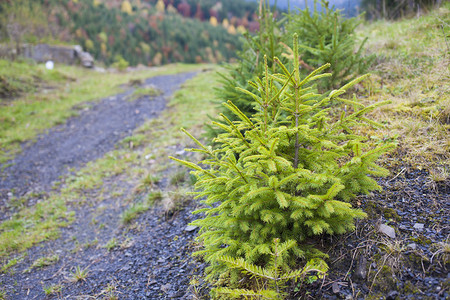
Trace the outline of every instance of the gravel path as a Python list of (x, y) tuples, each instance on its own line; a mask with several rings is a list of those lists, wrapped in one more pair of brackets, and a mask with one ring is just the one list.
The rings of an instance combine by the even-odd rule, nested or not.
[(78, 168), (88, 162), (103, 156), (107, 152), (113, 149), (116, 144), (125, 137), (131, 135), (133, 130), (150, 118), (156, 117), (165, 107), (167, 98), (188, 79), (193, 77), (196, 73), (186, 73), (176, 75), (158, 76), (146, 80), (144, 85), (153, 85), (163, 93), (151, 99), (145, 96), (130, 102), (127, 98), (132, 94), (134, 89), (130, 89), (125, 92), (94, 103), (86, 103), (85, 108), (80, 111), (78, 117), (71, 118), (64, 124), (53, 128), (38, 137), (36, 142), (25, 146), (21, 154), (7, 164), (13, 164), (4, 169), (0, 178), (0, 213), (0, 220), (8, 218), (10, 214), (5, 211), (10, 197), (20, 197), (28, 193), (40, 193), (48, 191), (54, 182), (67, 173), (72, 168)]
[[(189, 280), (195, 274), (200, 274), (204, 266), (194, 262), (190, 255), (195, 229), (184, 230), (193, 217), (191, 213), (195, 208), (195, 203), (191, 202), (185, 207), (179, 208), (169, 216), (165, 210), (157, 207), (140, 216), (137, 222), (138, 226), (123, 227), (119, 219), (135, 187), (125, 173), (111, 178), (105, 178), (103, 199), (76, 209), (76, 220), (68, 227), (62, 229), (61, 237), (56, 240), (43, 243), (29, 249), (25, 255), (18, 257), (20, 262), (6, 273), (0, 273), (0, 291), (5, 290), (7, 299), (39, 299), (50, 298), (79, 299), (106, 298), (115, 295), (122, 299), (165, 299), (173, 298), (186, 299), (189, 288)], [(78, 116), (38, 137), (37, 142), (25, 147), (22, 153), (15, 158), (12, 166), (6, 168), (0, 184), (3, 202), (0, 206), (4, 208), (11, 192), (18, 196), (33, 192), (49, 192), (52, 184), (66, 174), (70, 168), (79, 168), (88, 162), (101, 157), (146, 120), (157, 116), (165, 107), (167, 99), (188, 79), (193, 77), (195, 72), (175, 75), (154, 77), (145, 81), (144, 85), (152, 85), (162, 91), (161, 95), (151, 99), (145, 97), (132, 101), (127, 100), (133, 89), (95, 103), (87, 103)], [(35, 261), (44, 257), (57, 257), (49, 266), (30, 268)], [(77, 267), (88, 272), (85, 279), (74, 283), (73, 276)], [(108, 188), (119, 184), (123, 191), (123, 195), (108, 194)], [(169, 169), (157, 188), (164, 191), (168, 186)], [(61, 292), (46, 295), (45, 288), (61, 286)], [(84, 196), (88, 199), (96, 197), (96, 191), (88, 191)], [(145, 195), (138, 195), (131, 201), (138, 202)], [(7, 211), (2, 217), (6, 219), (11, 212)]]

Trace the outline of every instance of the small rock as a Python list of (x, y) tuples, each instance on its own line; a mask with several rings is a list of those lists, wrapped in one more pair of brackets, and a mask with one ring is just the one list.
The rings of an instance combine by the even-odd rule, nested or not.
[(415, 226), (414, 224), (413, 228), (419, 230), (417, 231), (422, 231), (424, 228), (424, 224), (420, 223), (415, 223)]
[(179, 155), (183, 155), (187, 152), (184, 150), (179, 150), (181, 151), (177, 151), (176, 154)]
[(168, 284), (162, 285), (160, 289), (164, 292), (166, 293), (170, 290), (171, 286), (171, 285), (170, 283), (166, 283)]
[(407, 247), (409, 249), (416, 250), (417, 246), (415, 243), (410, 243), (412, 244), (408, 244)]
[(389, 292), (386, 298), (386, 300), (395, 300), (399, 295), (400, 294), (396, 291), (393, 291)]
[(184, 230), (188, 232), (191, 232), (197, 229), (199, 227), (195, 226), (190, 225), (186, 226)]
[(13, 193), (9, 192), (8, 191), (7, 195), (10, 199), (11, 198), (13, 197)]
[(355, 273), (355, 277), (362, 279), (365, 279), (367, 275), (367, 259), (362, 255), (360, 255), (359, 258), (356, 268)]
[(133, 255), (129, 252), (125, 252), (125, 256), (127, 257), (131, 257)]
[(384, 234), (393, 239), (397, 238), (396, 237), (395, 229), (393, 227), (383, 224), (382, 223), (379, 227), (379, 231)]
[(338, 283), (336, 282), (335, 281), (332, 285), (332, 292), (335, 294), (339, 294), (340, 292), (340, 288)]
[(152, 156), (152, 154), (148, 154), (144, 156), (145, 160), (149, 160)]

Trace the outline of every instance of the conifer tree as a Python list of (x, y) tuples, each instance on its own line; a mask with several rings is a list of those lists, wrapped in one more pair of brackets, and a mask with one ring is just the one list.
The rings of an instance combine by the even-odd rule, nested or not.
[[(262, 62), (264, 56), (267, 55), (269, 68), (274, 67), (273, 60), (275, 56), (282, 58), (283, 49), (280, 45), (283, 39), (283, 34), (280, 28), (284, 25), (285, 19), (278, 20), (274, 17), (274, 13), (270, 9), (269, 4), (267, 0), (260, 0), (259, 17), (259, 30), (256, 35), (245, 34), (244, 49), (238, 53), (239, 64), (226, 66), (227, 72), (218, 74), (222, 77), (221, 82), (222, 86), (217, 92), (218, 98), (222, 100), (221, 102), (230, 100), (245, 114), (248, 116), (256, 112), (253, 106), (253, 100), (251, 96), (243, 94), (236, 90), (236, 86), (248, 90), (253, 91), (253, 87), (248, 82), (254, 80), (256, 75), (262, 73), (264, 64)], [(212, 139), (223, 131), (208, 126), (206, 135)], [(229, 120), (236, 120), (238, 119), (232, 112), (221, 106), (221, 111)], [(228, 27), (233, 29), (232, 25)]]
[[(365, 73), (375, 57), (371, 56), (364, 57), (362, 51), (367, 38), (358, 44), (355, 35), (355, 28), (362, 22), (362, 18), (346, 18), (340, 11), (329, 7), (329, 3), (324, 0), (320, 1), (322, 7), (318, 10), (317, 5), (317, 0), (315, 0), (313, 12), (308, 7), (295, 13), (289, 14), (289, 21), (287, 27), (287, 32), (297, 32), (299, 36), (300, 53), (301, 59), (305, 62), (307, 66), (317, 67), (327, 63), (331, 64), (330, 70), (332, 74), (330, 78), (319, 81), (319, 87), (323, 90), (330, 90), (351, 81), (359, 75)], [(290, 37), (286, 35), (285, 40), (286, 43), (290, 42)], [(308, 70), (304, 68), (303, 74), (307, 74)]]
[[(332, 75), (323, 72), (330, 64), (324, 65), (303, 78), (299, 71), (298, 36), (294, 35), (294, 56), (287, 66), (275, 57), (274, 73), (265, 58), (263, 75), (250, 83), (252, 90), (237, 88), (241, 93), (253, 97), (256, 113), (248, 117), (231, 101), (224, 104), (239, 120), (232, 121), (222, 113), (223, 122), (212, 122), (225, 132), (214, 139), (218, 148), (207, 147), (185, 131), (200, 148), (189, 150), (202, 153), (208, 157), (199, 164), (172, 158), (194, 170), (193, 174), (197, 177), (196, 190), (206, 206), (195, 213), (203, 213), (204, 217), (191, 223), (201, 228), (199, 239), (205, 248), (197, 252), (209, 263), (207, 280), (212, 280), (222, 273), (230, 271), (220, 258), (225, 256), (244, 260), (248, 263), (263, 266), (270, 262), (272, 240), (278, 238), (282, 244), (293, 240), (294, 244), (279, 261), (279, 268), (287, 271), (296, 265), (297, 259), (321, 256), (319, 251), (305, 245), (306, 238), (325, 233), (330, 234), (340, 234), (354, 229), (354, 219), (366, 217), (361, 210), (352, 208), (349, 202), (355, 195), (380, 188), (371, 176), (386, 176), (388, 171), (376, 164), (377, 158), (394, 146), (389, 144), (369, 150), (365, 144), (365, 138), (352, 133), (352, 127), (365, 125), (380, 126), (363, 115), (384, 103), (378, 103), (366, 107), (355, 99), (349, 100), (342, 97), (348, 89), (366, 77), (360, 77), (336, 90), (323, 94), (315, 93), (311, 86), (318, 80)], [(337, 109), (330, 109), (330, 101), (340, 101), (347, 104), (350, 108), (336, 115)]]

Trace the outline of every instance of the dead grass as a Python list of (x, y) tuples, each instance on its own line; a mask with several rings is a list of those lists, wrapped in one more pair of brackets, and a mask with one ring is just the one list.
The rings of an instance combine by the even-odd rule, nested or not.
[(440, 168), (448, 172), (450, 165), (450, 84), (450, 72), (449, 68), (450, 54), (447, 37), (450, 30), (450, 6), (448, 2), (439, 9), (419, 18), (408, 19), (397, 22), (377, 22), (366, 26), (360, 30), (360, 36), (369, 36), (368, 51), (377, 55), (377, 61), (373, 68), (373, 73), (370, 79), (365, 84), (365, 93), (369, 96), (363, 101), (367, 103), (389, 100), (392, 104), (380, 108), (373, 112), (371, 117), (386, 126), (382, 130), (365, 132), (369, 135), (381, 140), (388, 138), (397, 138), (398, 142), (397, 153), (390, 163), (406, 163), (414, 167), (432, 170)]

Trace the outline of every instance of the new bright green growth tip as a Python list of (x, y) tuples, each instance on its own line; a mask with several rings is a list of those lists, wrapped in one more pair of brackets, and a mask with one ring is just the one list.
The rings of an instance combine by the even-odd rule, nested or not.
[[(376, 164), (376, 159), (395, 146), (387, 145), (372, 149), (365, 144), (366, 138), (352, 132), (352, 127), (364, 125), (373, 126), (374, 122), (366, 118), (364, 114), (385, 103), (379, 103), (366, 107), (355, 99), (349, 100), (345, 98), (346, 90), (366, 77), (360, 77), (341, 87), (326, 94), (320, 94), (314, 88), (314, 81), (331, 75), (322, 72), (329, 66), (322, 66), (303, 78), (299, 72), (297, 42), (294, 36), (294, 56), (286, 65), (275, 58), (276, 66), (274, 73), (265, 63), (264, 73), (254, 82), (250, 82), (254, 92), (244, 89), (238, 89), (254, 99), (255, 114), (246, 117), (231, 101), (224, 105), (238, 118), (235, 122), (222, 115), (223, 122), (214, 122), (213, 126), (221, 128), (224, 132), (215, 139), (216, 150), (205, 146), (189, 134), (200, 148), (191, 150), (205, 154), (207, 158), (198, 164), (172, 158), (192, 169), (196, 179), (197, 198), (204, 199), (205, 208), (198, 210), (204, 216), (191, 224), (201, 228), (198, 239), (204, 244), (204, 248), (194, 254), (203, 256), (209, 264), (207, 271), (207, 280), (214, 283), (216, 278), (228, 275), (229, 280), (239, 279), (239, 268), (229, 267), (232, 262), (269, 270), (273, 261), (273, 240), (278, 239), (281, 245), (289, 244), (285, 252), (277, 258), (277, 271), (288, 274), (301, 266), (299, 262), (326, 256), (304, 242), (322, 234), (341, 234), (354, 229), (354, 220), (366, 217), (366, 213), (352, 207), (349, 201), (358, 194), (381, 188), (371, 176), (384, 176), (389, 172)], [(338, 102), (346, 103), (347, 110), (329, 107)]]

